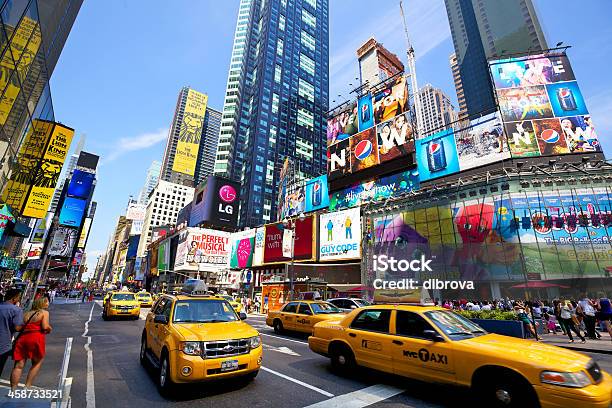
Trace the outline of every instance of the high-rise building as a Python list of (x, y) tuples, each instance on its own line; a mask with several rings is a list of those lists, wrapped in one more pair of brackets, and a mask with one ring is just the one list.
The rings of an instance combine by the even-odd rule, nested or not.
[(357, 55), (359, 64), (361, 85), (367, 83), (374, 85), (400, 72), (404, 72), (404, 65), (397, 56), (385, 48), (382, 44), (377, 42), (374, 38), (369, 38), (357, 51)]
[(220, 112), (207, 106), (207, 96), (189, 87), (183, 87), (179, 94), (171, 127), (169, 133), (161, 168), (161, 179), (170, 182), (194, 187), (206, 172), (211, 173), (214, 165), (214, 159), (219, 132), (220, 120)]
[(463, 87), (458, 63), (457, 62), (457, 58), (455, 53), (452, 53), (449, 58), (449, 61), (453, 77), (453, 81), (454, 83), (457, 96), (459, 110), (458, 115), (461, 120), (468, 116), (467, 109)]
[(446, 7), (458, 66), (468, 114), (474, 115), (491, 111), (495, 107), (495, 102), (486, 59), (515, 53), (547, 49), (547, 44), (531, 0), (445, 0)]
[(144, 185), (139, 194), (137, 203), (147, 205), (148, 201), (149, 194), (153, 191), (159, 179), (161, 168), (161, 162), (154, 160), (151, 164), (147, 171)]
[(421, 109), (421, 116), (422, 120), (421, 127), (422, 135), (427, 136), (441, 130), (448, 128), (452, 123), (457, 121), (458, 115), (448, 97), (441, 89), (433, 87), (431, 84), (427, 84), (419, 89), (419, 97)]
[(205, 115), (201, 141), (195, 173), (194, 188), (208, 177), (213, 174), (218, 138), (220, 132), (221, 120), (221, 112), (208, 107)]
[(240, 5), (226, 90), (222, 120), (215, 166), (215, 175), (227, 177), (242, 183), (240, 197), (247, 197), (240, 207), (240, 225), (245, 226), (259, 225), (276, 217), (276, 196), (282, 166), (286, 156), (295, 162), (303, 177), (318, 176), (326, 171), (326, 113), (328, 109), (328, 65), (329, 61), (328, 0), (241, 0)]
[(192, 202), (195, 188), (179, 184), (168, 182), (160, 179), (150, 195), (145, 215), (141, 236), (138, 247), (137, 256), (142, 257), (146, 252), (147, 246), (151, 241), (153, 227), (167, 225), (175, 225), (179, 211)]

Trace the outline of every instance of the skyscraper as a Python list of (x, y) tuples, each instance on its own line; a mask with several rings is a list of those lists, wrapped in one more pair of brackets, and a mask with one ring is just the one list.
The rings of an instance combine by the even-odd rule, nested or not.
[(385, 48), (382, 44), (377, 42), (374, 38), (369, 38), (357, 51), (357, 55), (359, 64), (361, 85), (369, 82), (370, 86), (374, 85), (400, 72), (404, 72), (404, 66), (397, 56)]
[(421, 127), (421, 131), (423, 136), (429, 135), (446, 128), (458, 119), (457, 113), (451, 103), (449, 98), (441, 89), (435, 88), (430, 84), (427, 84), (419, 89), (419, 95), (421, 110), (421, 116), (422, 120)]
[(172, 123), (165, 148), (160, 178), (165, 181), (193, 187), (206, 171), (212, 172), (219, 131), (219, 112), (207, 106), (208, 96), (189, 87), (183, 87), (179, 94)]
[(467, 107), (460, 72), (459, 66), (457, 62), (457, 58), (455, 53), (452, 53), (449, 58), (449, 61), (453, 77), (453, 81), (454, 83), (457, 96), (459, 112), (458, 115), (460, 120), (467, 117)]
[(488, 70), (487, 59), (497, 56), (508, 55), (514, 53), (547, 49), (547, 44), (531, 0), (445, 0), (446, 7), (464, 94), (468, 114), (473, 115), (490, 111), (494, 108), (495, 104)]
[(274, 219), (276, 215), (276, 196), (281, 168), (285, 158), (290, 157), (304, 178), (319, 175), (326, 171), (326, 113), (328, 109), (328, 63), (329, 59), (328, 12), (328, 0), (241, 0), (227, 85), (214, 174), (237, 180), (242, 184), (240, 196), (249, 198), (243, 201), (240, 210), (240, 224), (252, 226)]
[(140, 204), (147, 205), (149, 200), (149, 195), (156, 185), (159, 179), (161, 168), (161, 162), (154, 160), (151, 164), (147, 171), (144, 185), (139, 194), (137, 202)]

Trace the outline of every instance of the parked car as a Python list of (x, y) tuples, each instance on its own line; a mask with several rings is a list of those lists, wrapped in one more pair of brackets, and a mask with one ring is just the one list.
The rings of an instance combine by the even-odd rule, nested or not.
[(370, 305), (370, 302), (363, 299), (357, 298), (335, 298), (327, 300), (339, 309), (344, 312), (350, 312), (351, 310)]

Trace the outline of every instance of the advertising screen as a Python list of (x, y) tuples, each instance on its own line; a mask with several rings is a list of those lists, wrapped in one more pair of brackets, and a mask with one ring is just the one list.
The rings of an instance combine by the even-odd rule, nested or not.
[(83, 167), (92, 170), (96, 170), (98, 164), (99, 158), (97, 155), (82, 151), (79, 155), (77, 162), (77, 166), (79, 167)]
[(305, 192), (305, 185), (294, 186), (293, 190), (286, 188), (283, 197), (283, 201), (280, 206), (279, 211), (280, 211), (278, 219), (283, 219), (287, 217), (295, 216), (306, 211), (305, 203), (306, 199)]
[(137, 220), (141, 221), (144, 220), (146, 212), (146, 205), (142, 204), (134, 203), (130, 203), (128, 206), (126, 213), (126, 216), (125, 216), (127, 220)]
[(380, 163), (392, 160), (398, 157), (405, 156), (415, 151), (414, 136), (414, 132), (409, 120), (409, 113), (405, 113), (380, 124), (376, 127), (377, 136), (378, 156)]
[(536, 55), (490, 61), (490, 68), (501, 113), (507, 135), (512, 157), (544, 156), (570, 153), (596, 152), (601, 150), (597, 134), (568, 58), (565, 54)]
[(208, 271), (217, 271), (229, 268), (230, 244), (230, 238), (231, 234), (227, 232), (201, 228), (188, 228), (180, 232), (175, 261), (175, 270)]
[(329, 206), (329, 199), (327, 175), (323, 175), (309, 180), (306, 182), (305, 189), (305, 212), (312, 212)]
[(444, 130), (429, 136), (415, 141), (416, 147), (416, 157), (417, 165), (421, 181), (424, 181), (456, 173), (460, 170), (454, 134), (452, 130)]
[(131, 236), (128, 242), (127, 259), (132, 259), (136, 258), (137, 250), (140, 238), (140, 236)]
[(351, 172), (357, 172), (379, 164), (378, 153), (378, 148), (376, 132), (375, 128), (369, 128), (364, 130), (350, 138), (350, 144), (351, 154), (350, 158), (351, 162)]
[(255, 245), (253, 257), (252, 266), (259, 266), (263, 265), (263, 261), (265, 240), (265, 227), (257, 227), (255, 231), (255, 241), (254, 245)]
[(48, 252), (49, 256), (68, 257), (72, 256), (72, 251), (77, 241), (77, 229), (65, 227), (58, 227), (54, 232)]
[(358, 99), (358, 128), (360, 132), (365, 130), (374, 126), (374, 117), (372, 100), (372, 96), (369, 92)]
[(92, 218), (87, 217), (89, 218), (85, 218), (79, 239), (77, 244), (77, 248), (85, 248), (87, 241), (92, 221)]
[(95, 176), (95, 174), (86, 172), (77, 169), (74, 170), (68, 186), (67, 193), (68, 196), (85, 199), (89, 197)]
[[(314, 258), (314, 241), (313, 237), (314, 227), (314, 216), (307, 216), (304, 220), (294, 219), (295, 226), (294, 257), (295, 260), (309, 260)], [(290, 249), (287, 257), (283, 255), (283, 237), (285, 228), (282, 223), (266, 224), (265, 229), (264, 256), (263, 259), (265, 264), (284, 261), (290, 260)]]
[[(170, 250), (169, 245), (169, 240), (164, 240), (166, 241), (161, 242), (158, 248), (157, 255), (157, 266), (159, 274), (165, 272), (163, 271), (168, 271), (169, 267), (169, 254)], [(127, 254), (127, 249), (126, 252)], [(176, 264), (175, 267), (176, 269)]]
[(253, 266), (253, 260), (255, 249), (255, 243), (256, 229), (249, 229), (249, 230), (237, 232), (232, 234), (231, 237), (232, 247), (231, 245), (230, 268), (238, 269), (248, 268)]
[(217, 176), (210, 176), (197, 187), (194, 193), (194, 199), (189, 217), (189, 225), (194, 226), (203, 223), (212, 226), (235, 228), (237, 224), (240, 184), (234, 181)]
[(10, 222), (15, 222), (15, 218), (11, 212), (8, 205), (4, 204), (0, 204), (0, 239), (1, 239), (3, 235), (5, 230)]
[(332, 117), (328, 119), (327, 130), (327, 146), (334, 144), (339, 141), (344, 140), (357, 133), (358, 129), (357, 102), (355, 101), (341, 108), (339, 113), (334, 112)]
[(41, 258), (42, 251), (44, 246), (42, 243), (33, 243), (32, 245), (31, 243), (29, 250), (28, 249), (27, 259), (30, 260), (37, 259)]
[(179, 131), (179, 138), (176, 149), (176, 153), (172, 169), (174, 171), (190, 175), (194, 175), (199, 148), (202, 130), (207, 104), (208, 96), (189, 88), (187, 96), (182, 120)]
[(399, 75), (386, 82), (382, 88), (378, 89), (373, 92), (373, 103), (375, 124), (380, 124), (388, 121), (400, 115), (408, 110), (408, 91), (405, 76)]
[(332, 261), (350, 259), (359, 259), (361, 256), (361, 229), (360, 208), (354, 208), (346, 210), (319, 215), (319, 231), (320, 235), (319, 250), (319, 261)]
[(329, 206), (329, 211), (335, 211), (341, 209), (354, 207), (390, 198), (397, 198), (403, 195), (419, 188), (419, 175), (417, 170), (409, 170), (400, 173), (366, 181), (362, 183), (352, 186), (336, 192), (331, 195)]
[(59, 219), (60, 224), (67, 226), (80, 227), (87, 201), (75, 198), (69, 197), (65, 197), (62, 208), (60, 212)]
[(510, 152), (504, 135), (502, 122), (498, 112), (496, 112), (471, 121), (469, 127), (455, 131), (455, 137), (459, 166), (461, 171), (489, 164), (495, 162), (505, 160), (510, 158)]
[(30, 242), (35, 243), (41, 243), (45, 241), (48, 232), (53, 220), (54, 213), (48, 211), (46, 217), (37, 220), (35, 225), (32, 231), (32, 236), (31, 234)]

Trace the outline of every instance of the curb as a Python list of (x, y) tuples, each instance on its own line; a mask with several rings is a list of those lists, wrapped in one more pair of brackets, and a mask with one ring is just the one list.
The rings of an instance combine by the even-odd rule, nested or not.
[(598, 349), (590, 349), (584, 348), (568, 345), (560, 345), (549, 343), (541, 343), (543, 344), (547, 344), (563, 348), (569, 349), (569, 350), (592, 353), (605, 354), (612, 355), (612, 350)]

